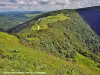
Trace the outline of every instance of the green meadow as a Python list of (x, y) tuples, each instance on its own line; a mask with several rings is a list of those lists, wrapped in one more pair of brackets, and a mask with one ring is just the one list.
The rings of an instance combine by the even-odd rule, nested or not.
[[(48, 26), (49, 23), (53, 23), (58, 21), (62, 21), (67, 19), (71, 19), (70, 18), (66, 16), (62, 13), (60, 14), (58, 14), (54, 16), (49, 16), (41, 19), (40, 17), (40, 21), (36, 24), (38, 24), (39, 27), (40, 25), (40, 30), (46, 29), (50, 28)], [(31, 30), (37, 30), (37, 26), (35, 25), (33, 25)]]
[[(19, 44), (19, 39), (16, 37), (12, 35), (8, 35), (7, 33), (0, 32), (0, 43), (3, 43), (1, 44), (0, 45), (0, 73), (1, 71), (0, 75), (3, 75), (3, 72), (36, 72), (34, 71), (41, 72), (46, 72), (47, 74), (48, 75), (66, 75), (75, 74), (80, 75), (80, 74), (84, 75), (88, 75), (92, 74), (92, 71), (90, 71), (87, 67), (86, 70), (87, 68), (86, 72), (84, 67), (86, 67), (85, 64), (83, 68), (83, 65), (79, 65), (79, 67), (76, 67), (77, 64), (73, 64), (71, 61), (67, 62), (66, 61), (54, 56), (53, 55), (49, 53), (49, 54), (46, 52), (38, 50), (34, 50), (31, 48), (25, 46), (20, 43)], [(87, 71), (89, 70), (89, 72)], [(95, 75), (94, 73), (93, 75)]]

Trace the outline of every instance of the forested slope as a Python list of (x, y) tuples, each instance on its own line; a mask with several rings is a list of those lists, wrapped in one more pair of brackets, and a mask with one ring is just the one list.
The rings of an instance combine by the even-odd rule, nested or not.
[[(19, 69), (19, 71), (28, 71), (29, 69), (32, 71), (46, 71), (47, 73), (47, 75), (52, 75), (50, 74), (57, 75), (65, 75), (63, 74), (70, 75), (75, 75), (73, 74), (82, 75), (99, 75), (100, 73), (100, 38), (91, 28), (81, 17), (76, 11), (77, 10), (58, 10), (60, 11), (55, 11), (46, 13), (39, 15), (35, 18), (31, 20), (17, 26), (7, 31), (11, 34), (13, 35), (9, 35), (5, 33), (0, 33), (1, 35), (1, 40), (0, 40), (2, 44), (1, 51), (1, 57), (2, 61), (1, 64), (7, 66), (1, 66), (1, 72), (3, 67), (8, 69), (12, 68), (16, 70), (14, 71), (18, 71), (15, 69)], [(7, 64), (11, 64), (12, 63), (14, 67), (8, 66), (10, 67), (7, 67), (8, 65), (4, 63), (5, 61), (9, 63)], [(20, 62), (24, 62), (24, 64), (18, 63)], [(28, 66), (27, 68), (24, 66)], [(6, 37), (6, 38), (3, 37), (7, 36)], [(14, 46), (14, 47), (12, 46), (13, 44)], [(29, 65), (27, 64), (28, 62), (29, 64)]]

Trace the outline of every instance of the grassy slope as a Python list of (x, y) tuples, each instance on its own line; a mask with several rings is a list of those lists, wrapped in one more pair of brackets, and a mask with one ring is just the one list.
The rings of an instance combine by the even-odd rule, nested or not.
[(25, 16), (30, 18), (31, 16), (32, 18), (38, 15), (40, 14), (25, 14)]
[(20, 23), (25, 21), (25, 20), (17, 18), (6, 16), (0, 16), (0, 28), (2, 28), (6, 30), (7, 30), (17, 25), (17, 24), (21, 24)]
[[(97, 63), (87, 58), (95, 59), (94, 56), (97, 57), (97, 54), (100, 59), (99, 55), (100, 51), (99, 52), (100, 43), (100, 39), (93, 31), (82, 19), (77, 12), (73, 11), (69, 11), (63, 10), (65, 11), (61, 11), (53, 13), (53, 15), (50, 15), (50, 18), (48, 19), (49, 16), (44, 18), (42, 18), (39, 25), (46, 26), (45, 25), (49, 28), (37, 30), (37, 26), (35, 30), (34, 26), (34, 25), (36, 26), (34, 21), (30, 23), (30, 25), (23, 29), (21, 32), (17, 33), (18, 38), (20, 39), (21, 43), (25, 44), (27, 46), (31, 47), (36, 50), (44, 50), (46, 51), (50, 51), (46, 53), (52, 52), (51, 53), (53, 54), (59, 56), (57, 57), (67, 58), (71, 58), (75, 57), (77, 62), (72, 65), (71, 62), (66, 62), (64, 61), (66, 64), (68, 63), (66, 73), (65, 71), (65, 67), (63, 70), (60, 66), (59, 69), (56, 71), (62, 70), (57, 74), (57, 73), (53, 75), (65, 75), (63, 73), (67, 74), (70, 73), (76, 73), (76, 75), (99, 75), (100, 73), (100, 69), (97, 68)], [(59, 20), (59, 18), (58, 16), (57, 19), (53, 16), (55, 16), (54, 14), (56, 14), (57, 15), (59, 12), (60, 16), (67, 17), (71, 18), (69, 19), (65, 20)], [(55, 66), (57, 69), (56, 63), (58, 63), (57, 58), (54, 57), (56, 62), (55, 61), (55, 65), (52, 65)], [(83, 56), (79, 54), (76, 53), (76, 51), (77, 53), (77, 51), (84, 55)], [(51, 68), (49, 71), (50, 72), (52, 72), (52, 66)], [(50, 62), (51, 61), (49, 60), (44, 61), (46, 62)], [(53, 18), (54, 22), (51, 21), (51, 18)], [(35, 52), (33, 53), (38, 55), (38, 51), (37, 52), (36, 54)], [(63, 12), (65, 15), (60, 14)], [(39, 56), (37, 59), (40, 61)], [(40, 55), (40, 57), (43, 57), (41, 54)], [(68, 67), (69, 63), (71, 66)], [(55, 20), (57, 20), (59, 21), (55, 22)], [(43, 25), (41, 23), (42, 20), (43, 24)], [(83, 57), (86, 56), (89, 58)], [(44, 60), (42, 59), (41, 59), (42, 62)], [(81, 67), (80, 69), (79, 71), (79, 67)], [(33, 30), (30, 29), (34, 28)], [(52, 63), (48, 64), (50, 65)], [(62, 72), (62, 74), (59, 73)], [(32, 51), (31, 53), (33, 54)], [(75, 56), (75, 52), (76, 54), (76, 55)], [(88, 65), (91, 64), (93, 65)], [(26, 49), (25, 51), (27, 51)], [(52, 56), (51, 54), (50, 56)], [(46, 59), (48, 59), (47, 57)], [(99, 60), (98, 58), (97, 60)], [(26, 59), (25, 61), (27, 61)], [(62, 61), (61, 63), (63, 63)], [(44, 19), (46, 20), (43, 20)], [(48, 22), (49, 21), (51, 22)], [(52, 61), (52, 58), (51, 59)]]
[(93, 71), (91, 72), (95, 72), (96, 75), (99, 75), (100, 73), (100, 69), (96, 67), (98, 63), (96, 63), (92, 60), (91, 60), (88, 58), (78, 53), (77, 53), (75, 58), (77, 62), (77, 63), (83, 65), (81, 64), (85, 65)]
[[(47, 24), (52, 23), (59, 21), (66, 20), (66, 19), (70, 19), (71, 18), (67, 17), (62, 13), (60, 14), (58, 14), (54, 16), (49, 16), (41, 19), (39, 23), (37, 24), (40, 26), (40, 30), (49, 28)], [(35, 25), (33, 25), (31, 30), (37, 30), (37, 26)]]
[[(21, 15), (20, 14), (19, 15), (14, 15), (12, 14), (13, 15), (12, 17), (9, 15), (9, 16), (3, 16), (3, 15), (0, 15), (0, 28), (3, 28), (3, 29), (7, 30), (16, 26), (16, 25), (21, 24), (26, 21), (29, 20), (40, 14), (38, 14), (36, 15), (36, 14), (25, 14), (25, 15), (24, 14), (21, 14)], [(10, 16), (10, 17), (9, 16)]]
[[(29, 31), (28, 28), (22, 31), (23, 34), (18, 33), (20, 34), (18, 34), (19, 37), (23, 37), (25, 40), (31, 42), (28, 44), (32, 44), (34, 40), (34, 42), (35, 46), (34, 44), (33, 48), (38, 49), (40, 49), (41, 48), (41, 50), (51, 50), (51, 52), (55, 54), (57, 52), (55, 47), (53, 46), (53, 42), (51, 41), (55, 41), (54, 44), (55, 42), (55, 46), (57, 42), (56, 41), (56, 40), (60, 40), (61, 41), (60, 44), (65, 40), (62, 39), (65, 39), (65, 36), (64, 36), (62, 31), (59, 30), (62, 30), (57, 27), (59, 26), (49, 27), (51, 26), (47, 24), (52, 23), (54, 23), (58, 21), (62, 21), (67, 19), (68, 21), (70, 18), (66, 16), (62, 13), (61, 13), (51, 16), (46, 17), (41, 19), (39, 23), (37, 24), (40, 26), (42, 26), (38, 32), (37, 27), (34, 23), (35, 22), (29, 23), (33, 26), (32, 27)], [(45, 43), (44, 46), (45, 44), (44, 48), (40, 43), (43, 39), (43, 43)], [(65, 57), (66, 55), (66, 53), (68, 54), (70, 52), (66, 52), (64, 50), (65, 50), (64, 48), (63, 53), (65, 53)], [(62, 54), (58, 53), (56, 54), (60, 55)], [(58, 51), (62, 51), (62, 49), (58, 48), (61, 49)], [(52, 39), (49, 40), (50, 37)], [(50, 42), (52, 43), (50, 44), (48, 44)], [(59, 43), (58, 41), (58, 45), (59, 47)], [(50, 45), (52, 48), (50, 49)], [(47, 39), (48, 41), (48, 42), (47, 44)], [(41, 46), (43, 47), (42, 49)], [(70, 44), (68, 45), (70, 46)], [(72, 48), (68, 48), (70, 49)]]
[(0, 28), (1, 28), (5, 27), (4, 22), (5, 24), (5, 20), (9, 19), (8, 18), (7, 16), (0, 15)]
[(6, 16), (0, 15), (0, 20), (2, 24), (4, 20), (9, 18)]
[(67, 62), (50, 54), (48, 54), (45, 52), (40, 51), (38, 50), (34, 50), (28, 47), (26, 47), (19, 43), (18, 37), (17, 39), (15, 36), (9, 35), (5, 33), (0, 32), (0, 69), (1, 73), (0, 75), (2, 75), (2, 72), (8, 71), (6, 72), (11, 71), (12, 73), (12, 68), (14, 72), (23, 71), (28, 71), (32, 72), (37, 71), (47, 72), (47, 75), (69, 75), (73, 74), (80, 75), (100, 75), (98, 74), (97, 74), (90, 69), (86, 66), (84, 65), (80, 65), (76, 63), (77, 64), (72, 64), (72, 62)]
[(31, 22), (30, 25), (25, 28), (21, 31), (19, 32), (17, 36), (21, 39), (22, 43), (23, 43), (35, 49), (45, 50), (50, 52), (54, 54), (59, 56), (60, 57), (74, 57), (75, 55), (75, 50), (88, 57), (94, 59), (92, 60), (99, 61), (100, 63), (99, 59), (100, 53), (100, 39), (88, 25), (83, 20), (79, 15), (77, 12), (70, 10), (60, 10), (62, 11), (58, 11), (49, 13), (50, 16), (43, 17), (38, 24), (38, 25), (44, 27), (41, 29), (40, 27), (40, 30), (37, 30), (37, 26), (36, 26), (34, 21)]

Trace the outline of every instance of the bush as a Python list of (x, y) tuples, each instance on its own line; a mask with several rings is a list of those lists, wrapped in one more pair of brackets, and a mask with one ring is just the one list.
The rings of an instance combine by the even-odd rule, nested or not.
[(100, 68), (100, 64), (96, 66), (98, 67), (99, 68)]

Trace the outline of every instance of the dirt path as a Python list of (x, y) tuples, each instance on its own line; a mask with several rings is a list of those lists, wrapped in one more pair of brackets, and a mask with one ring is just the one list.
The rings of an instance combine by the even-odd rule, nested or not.
[(40, 30), (40, 26), (37, 24), (40, 20), (39, 18), (38, 21), (35, 23), (38, 28), (36, 29), (39, 30)]

